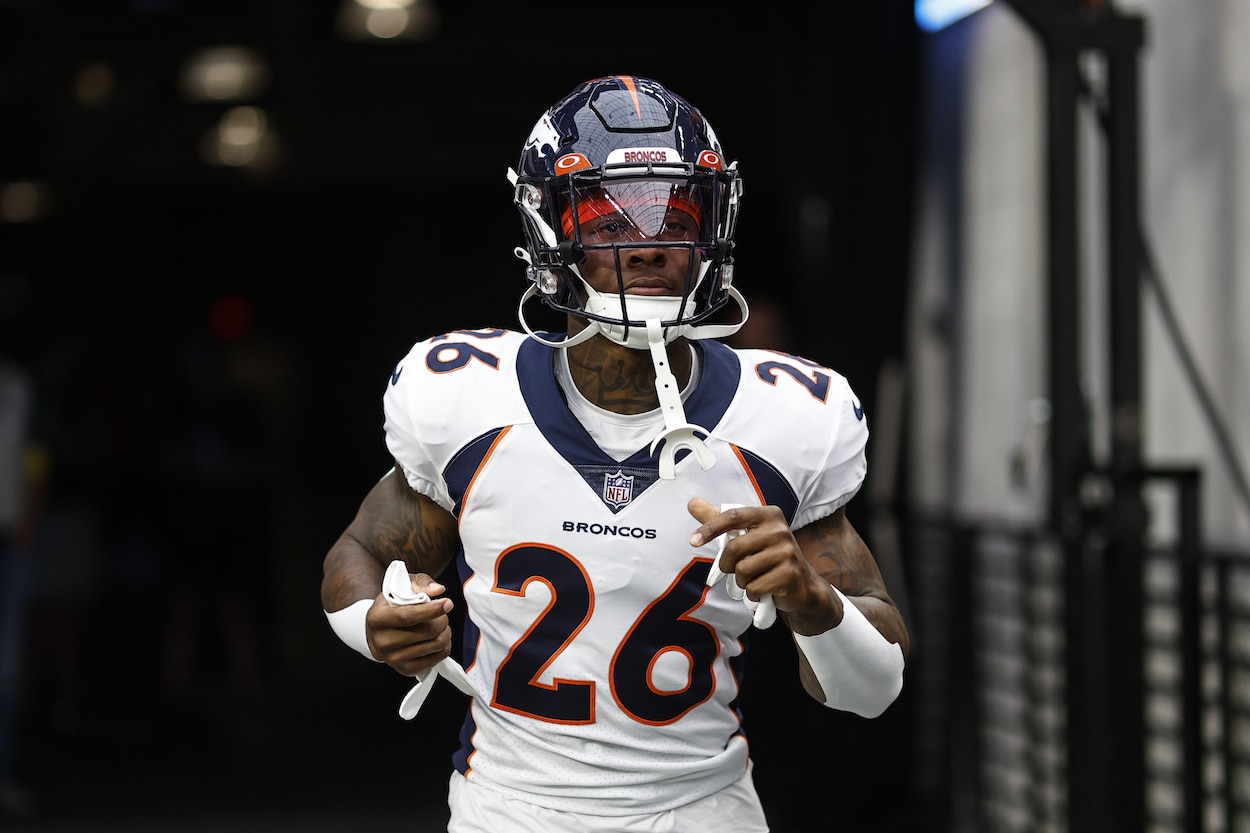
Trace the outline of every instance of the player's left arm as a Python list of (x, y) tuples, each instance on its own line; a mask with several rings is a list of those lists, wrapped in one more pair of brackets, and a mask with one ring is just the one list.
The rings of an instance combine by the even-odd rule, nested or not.
[(770, 593), (780, 616), (795, 635), (800, 651), (800, 676), (807, 693), (829, 706), (871, 716), (880, 713), (897, 695), (901, 681), (902, 663), (910, 649), (909, 636), (900, 612), (890, 596), (874, 557), (845, 514), (845, 507), (792, 533), (781, 510), (774, 506), (730, 508), (722, 513), (705, 500), (694, 498), (687, 508), (703, 524), (692, 533), (691, 544), (697, 546), (737, 529), (743, 533), (728, 540), (720, 557), (720, 569), (735, 576), (735, 580), (754, 600)]
[[(889, 594), (879, 568), (869, 548), (847, 517), (843, 506), (831, 515), (807, 525), (795, 532), (795, 538), (805, 560), (827, 585), (837, 588), (846, 599), (855, 605), (888, 642), (898, 644), (906, 657), (910, 648), (908, 632), (899, 610)], [(815, 635), (840, 624), (844, 615), (843, 604), (833, 593), (834, 622), (830, 620), (824, 599), (818, 599), (814, 605), (783, 614), (783, 618), (796, 634)]]

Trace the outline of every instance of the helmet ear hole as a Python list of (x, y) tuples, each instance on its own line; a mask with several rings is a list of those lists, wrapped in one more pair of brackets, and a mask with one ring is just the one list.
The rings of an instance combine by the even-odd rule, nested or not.
[(537, 271), (536, 282), (540, 292), (544, 295), (550, 296), (555, 294), (558, 288), (559, 283), (554, 271), (547, 269), (542, 269)]
[(522, 204), (536, 211), (542, 208), (544, 202), (542, 193), (535, 185), (528, 183), (523, 183), (516, 186), (516, 193), (514, 198), (517, 203)]

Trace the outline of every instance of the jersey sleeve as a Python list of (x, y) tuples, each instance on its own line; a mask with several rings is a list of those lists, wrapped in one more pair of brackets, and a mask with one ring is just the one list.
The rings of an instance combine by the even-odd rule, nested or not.
[(867, 420), (859, 400), (844, 377), (834, 376), (834, 388), (830, 393), (831, 400), (838, 403), (826, 452), (808, 491), (801, 501), (793, 522), (793, 528), (797, 529), (832, 514), (845, 505), (857, 494), (867, 475), (866, 447), (869, 434)]
[(502, 329), (455, 330), (417, 343), (394, 368), (383, 396), (385, 438), (388, 449), (409, 485), (454, 515), (457, 498), (447, 480), (447, 471), (464, 447), (494, 430), (528, 419), (518, 384), (516, 364), (518, 351), (528, 340), (524, 334)]
[[(428, 342), (420, 342), (398, 363), (393, 371), (383, 396), (384, 426), (386, 443), (389, 451), (410, 487), (429, 498), (449, 512), (453, 511), (453, 503), (437, 463), (421, 440), (416, 409), (420, 404), (422, 396), (420, 367), (417, 352), (428, 347)], [(411, 366), (412, 372), (404, 372)]]

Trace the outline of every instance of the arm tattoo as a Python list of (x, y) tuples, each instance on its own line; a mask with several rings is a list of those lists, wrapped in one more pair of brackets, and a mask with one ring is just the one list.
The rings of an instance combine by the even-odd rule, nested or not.
[(348, 535), (370, 560), (383, 567), (396, 560), (404, 561), (410, 572), (424, 572), (435, 577), (450, 564), (458, 545), (456, 520), (430, 500), (411, 489), (398, 469), (388, 475), (371, 490), (348, 531)]
[[(375, 534), (376, 549), (375, 556), (386, 563), (397, 559), (405, 561), (410, 572), (423, 572), (436, 576), (445, 568), (456, 545), (439, 519), (433, 516), (419, 497), (410, 492), (397, 495), (395, 511), (379, 521)], [(397, 490), (408, 488), (403, 484), (397, 484)]]
[(812, 530), (813, 536), (811, 543), (814, 553), (809, 560), (823, 578), (847, 596), (875, 595), (881, 591), (878, 569), (865, 543), (849, 524), (844, 521), (836, 524), (821, 524)]
[[(800, 531), (800, 544), (810, 563), (822, 577), (846, 596), (856, 598), (856, 605), (888, 641), (899, 644), (906, 656), (910, 644), (905, 624), (887, 590), (878, 566), (868, 547), (840, 509), (835, 515), (812, 524)], [(791, 614), (791, 627), (811, 627), (807, 623)]]
[(327, 558), (321, 593), (323, 607), (327, 610), (338, 610), (358, 599), (370, 596), (369, 590), (378, 584), (376, 564), (368, 557), (354, 560), (347, 558), (342, 548), (350, 545), (344, 536), (338, 543)]
[(377, 596), (385, 567), (394, 560), (403, 560), (411, 572), (424, 572), (436, 578), (448, 567), (458, 547), (458, 534), (455, 519), (431, 501), (410, 489), (401, 474), (390, 473), (370, 490), (352, 522), (332, 547), (325, 560), (322, 588), (323, 604), (327, 610), (338, 610), (357, 599)]

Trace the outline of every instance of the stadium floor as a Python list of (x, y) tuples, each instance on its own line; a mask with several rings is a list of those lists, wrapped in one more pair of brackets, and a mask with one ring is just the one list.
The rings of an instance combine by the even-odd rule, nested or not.
[(454, 721), (462, 706), (446, 691), (440, 702), (437, 690), (426, 705), (435, 724), (449, 728), (432, 743), (420, 743), (420, 727), (372, 704), (307, 699), (293, 706), (289, 701), (245, 709), (205, 703), (182, 709), (115, 703), (85, 711), (75, 732), (54, 731), (38, 715), (24, 726), (25, 781), (33, 812), (21, 817), (0, 817), (0, 831), (19, 833), (286, 833), (353, 833), (379, 825), (409, 833), (440, 833), (446, 829), (446, 786)]

